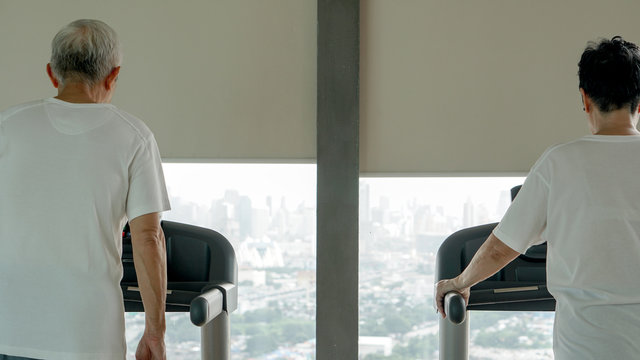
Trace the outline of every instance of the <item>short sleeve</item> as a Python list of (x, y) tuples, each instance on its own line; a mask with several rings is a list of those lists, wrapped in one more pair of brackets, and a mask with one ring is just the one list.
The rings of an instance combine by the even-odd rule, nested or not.
[(129, 190), (127, 195), (126, 214), (129, 220), (134, 219), (139, 216), (151, 213), (166, 211), (170, 209), (170, 204), (168, 198), (160, 154), (154, 137), (151, 135), (139, 146), (133, 158), (129, 167)]
[(549, 183), (541, 172), (541, 161), (540, 159), (527, 177), (522, 187), (500, 223), (494, 230), (493, 233), (497, 238), (516, 251), (523, 253), (531, 246), (543, 243), (542, 235), (547, 226), (547, 209), (549, 190)]

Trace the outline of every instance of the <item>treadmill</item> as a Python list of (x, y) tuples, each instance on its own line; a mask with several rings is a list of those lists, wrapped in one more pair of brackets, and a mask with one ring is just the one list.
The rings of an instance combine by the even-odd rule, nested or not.
[[(162, 221), (161, 225), (166, 238), (167, 281), (166, 312), (189, 312), (192, 323), (201, 328), (201, 360), (230, 360), (229, 342), (230, 338), (230, 329), (229, 314), (237, 309), (237, 279), (238, 269), (234, 249), (226, 238), (213, 230), (170, 221)], [(125, 312), (144, 312), (139, 290), (134, 266), (130, 232), (127, 225), (123, 232), (123, 245), (122, 260), (124, 272), (121, 284), (124, 300)]]
[[(555, 311), (555, 300), (548, 291), (546, 285), (546, 256), (547, 244), (543, 243), (532, 247), (494, 275), (472, 287), (469, 302), (465, 309), (464, 300), (460, 294), (453, 292), (445, 295), (445, 305), (446, 319), (439, 318), (439, 358), (449, 360), (468, 360), (469, 328), (468, 310), (484, 311)], [(499, 223), (493, 223), (460, 230), (448, 237), (437, 251), (435, 281), (453, 278), (459, 275), (467, 266), (476, 252)], [(514, 199), (521, 186), (517, 186), (510, 191)]]

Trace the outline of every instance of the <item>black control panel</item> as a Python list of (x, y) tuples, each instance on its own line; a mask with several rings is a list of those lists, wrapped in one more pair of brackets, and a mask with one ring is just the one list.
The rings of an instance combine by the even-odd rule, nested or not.
[[(553, 311), (555, 307), (555, 300), (548, 291), (546, 285), (546, 263), (547, 243), (528, 248), (526, 253), (521, 255), (494, 275), (472, 287), (469, 302), (467, 306), (467, 310), (503, 310), (526, 311)], [(489, 236), (498, 223), (493, 223), (460, 230), (447, 238), (438, 250), (436, 265), (436, 281), (453, 278), (459, 275), (467, 266), (480, 247)], [(517, 195), (520, 185), (511, 189), (512, 199)]]
[[(214, 231), (184, 224), (163, 221), (162, 226), (166, 239), (167, 279), (166, 311), (173, 312), (188, 312), (192, 300), (208, 289), (215, 287), (219, 282), (230, 282), (237, 277), (237, 267), (233, 250), (224, 237)], [(133, 249), (129, 227), (125, 226), (122, 234), (123, 248), (122, 254), (123, 276), (121, 283), (126, 311), (137, 312), (144, 311), (134, 262)], [(214, 264), (211, 259), (220, 254), (221, 260)], [(232, 255), (233, 263), (221, 256), (228, 256), (229, 251)]]

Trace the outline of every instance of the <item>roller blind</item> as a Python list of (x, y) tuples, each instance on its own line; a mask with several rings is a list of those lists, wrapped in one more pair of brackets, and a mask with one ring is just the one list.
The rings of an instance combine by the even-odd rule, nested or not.
[(587, 134), (588, 128), (578, 91), (577, 64), (587, 41), (620, 35), (633, 42), (640, 43), (640, 28), (637, 24), (640, 2), (616, 0), (612, 1), (528, 1), (488, 0), (478, 1), (368, 0), (362, 2), (361, 61), (361, 153), (360, 170), (366, 173), (387, 173), (526, 172), (548, 146)]
[(293, 0), (251, 0), (217, 1), (205, 0), (172, 1), (136, 0), (93, 1), (77, 0), (42, 1), (0, 0), (0, 108), (39, 98), (54, 96), (56, 92), (49, 83), (44, 70), (50, 55), (50, 41), (61, 27), (77, 18), (95, 18), (107, 22), (118, 32), (124, 47), (124, 59), (117, 90), (113, 100), (114, 104), (144, 120), (154, 132), (164, 158), (181, 159), (279, 160), (306, 161), (315, 157), (316, 63), (316, 2)]

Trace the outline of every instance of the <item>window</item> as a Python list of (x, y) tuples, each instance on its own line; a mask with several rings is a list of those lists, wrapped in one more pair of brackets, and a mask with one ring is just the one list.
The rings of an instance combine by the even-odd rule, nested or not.
[[(433, 177), (429, 178), (362, 178), (360, 182), (360, 358), (366, 360), (393, 359), (437, 359), (438, 339), (438, 319), (433, 306), (434, 270), (437, 250), (446, 237), (458, 230), (476, 225), (498, 222), (510, 204), (510, 189), (524, 181), (523, 177), (459, 177), (455, 178)], [(551, 355), (551, 333), (553, 313), (470, 312), (470, 358), (495, 359), (548, 359)]]
[[(316, 165), (284, 164), (217, 164), (167, 163), (164, 168), (173, 209), (165, 214), (165, 219), (212, 228), (226, 236), (234, 245), (239, 265), (239, 309), (231, 315), (232, 359), (315, 359), (315, 271)], [(447, 236), (462, 228), (499, 221), (510, 203), (510, 188), (523, 182), (523, 177), (432, 177), (428, 178), (362, 178), (360, 182), (360, 358), (364, 360), (393, 359), (436, 359), (438, 344), (437, 316), (432, 305), (435, 257), (438, 247)], [(471, 312), (470, 358), (512, 359), (516, 350), (521, 359), (547, 359), (551, 357), (552, 313)], [(191, 359), (200, 357), (200, 330), (189, 322), (188, 314), (167, 313), (167, 340), (168, 359)], [(144, 314), (127, 313), (128, 358), (132, 359), (144, 326)]]
[[(166, 163), (163, 167), (173, 209), (163, 215), (164, 219), (211, 228), (225, 235), (234, 247), (239, 267), (239, 307), (231, 316), (231, 350), (233, 359), (256, 359), (279, 358), (302, 359), (311, 358), (315, 352), (315, 226), (316, 179), (315, 165), (303, 164), (231, 164)], [(167, 313), (166, 345), (168, 359), (194, 359), (200, 356), (200, 329), (190, 323), (188, 313)], [(128, 358), (133, 359), (136, 347), (144, 329), (144, 314), (126, 313)]]

